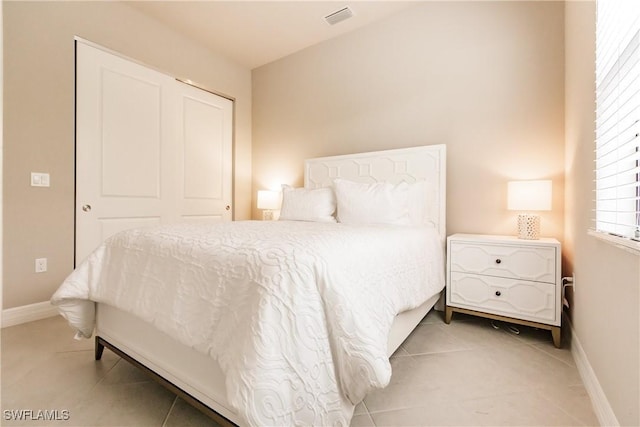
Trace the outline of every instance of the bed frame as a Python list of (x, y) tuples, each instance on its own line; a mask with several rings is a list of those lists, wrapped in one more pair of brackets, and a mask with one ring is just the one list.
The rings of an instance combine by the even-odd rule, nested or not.
[[(137, 366), (163, 385), (222, 425), (240, 424), (239, 417), (227, 402), (224, 375), (215, 360), (180, 343), (166, 334), (155, 329), (152, 325), (109, 305), (98, 303), (96, 309), (95, 358), (99, 361), (105, 346)], [(428, 146), (313, 159), (305, 161), (305, 187), (310, 188), (330, 186), (334, 178), (338, 177), (360, 182), (375, 182), (386, 181), (394, 183), (426, 180), (432, 189), (429, 196), (426, 222), (433, 224), (439, 232), (443, 246), (446, 240), (445, 208), (446, 194), (446, 149), (444, 145)], [(399, 314), (394, 321), (388, 341), (388, 355), (391, 356), (421, 320), (441, 297), (438, 293), (417, 308)]]

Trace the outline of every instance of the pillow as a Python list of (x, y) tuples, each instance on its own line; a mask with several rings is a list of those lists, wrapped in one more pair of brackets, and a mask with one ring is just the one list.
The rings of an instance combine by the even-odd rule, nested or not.
[(337, 204), (337, 214), (338, 222), (344, 223), (406, 225), (410, 225), (409, 204), (410, 186), (405, 182), (395, 185), (386, 182), (372, 183), (359, 183), (337, 178), (334, 182)]
[(337, 222), (333, 215), (336, 209), (336, 203), (334, 193), (330, 187), (326, 187), (314, 189), (294, 188), (284, 184), (282, 187), (283, 194), (282, 205), (279, 220), (327, 222)]
[(429, 208), (428, 201), (435, 198), (435, 187), (426, 181), (422, 180), (409, 184), (409, 202), (408, 209), (410, 224), (416, 226), (426, 225), (429, 221)]

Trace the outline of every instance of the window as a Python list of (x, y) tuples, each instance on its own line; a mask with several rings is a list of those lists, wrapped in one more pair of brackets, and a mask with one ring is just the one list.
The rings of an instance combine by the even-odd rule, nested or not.
[(629, 240), (629, 246), (640, 249), (640, 231), (640, 23), (640, 0), (598, 0), (597, 5), (596, 46), (596, 157), (595, 161), (596, 209), (595, 228), (597, 232)]

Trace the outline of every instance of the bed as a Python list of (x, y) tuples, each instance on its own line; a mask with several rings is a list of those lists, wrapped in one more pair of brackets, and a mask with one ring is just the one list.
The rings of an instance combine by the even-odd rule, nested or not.
[[(284, 220), (267, 223), (255, 221), (221, 224), (206, 230), (192, 224), (120, 233), (112, 239), (117, 249), (101, 246), (92, 257), (100, 257), (100, 251), (108, 251), (113, 264), (121, 253), (128, 254), (109, 277), (114, 287), (106, 292), (92, 288), (91, 281), (114, 265), (82, 264), (51, 299), (65, 317), (85, 338), (95, 332), (97, 360), (105, 346), (148, 372), (187, 401), (222, 422), (243, 425), (329, 424), (347, 425), (355, 406), (370, 389), (386, 385), (391, 374), (388, 359), (439, 299), (444, 285), (445, 203), (446, 152), (444, 145), (437, 145), (312, 159), (305, 162), (305, 192), (347, 185), (385, 183), (396, 188), (405, 184), (420, 184), (420, 192), (406, 194), (425, 198), (418, 212), (419, 227), (396, 227), (349, 224), (344, 208), (344, 223), (289, 221), (283, 205)], [(267, 274), (272, 282), (285, 283), (298, 297), (270, 290), (268, 303), (262, 298), (254, 308), (230, 292), (229, 305), (219, 304), (210, 316), (195, 306), (208, 304), (203, 296), (210, 290), (186, 291), (179, 287), (164, 288), (162, 281), (197, 282), (187, 274), (203, 275), (203, 269), (189, 267), (170, 280), (175, 269), (162, 270), (169, 258), (195, 259), (193, 253), (205, 246), (227, 251), (235, 257), (241, 252), (234, 246), (237, 239), (253, 242), (251, 250), (261, 258), (259, 268), (218, 265), (223, 277), (251, 277), (254, 283)], [(147, 289), (170, 292), (171, 298), (144, 299), (133, 290), (124, 272), (137, 270), (137, 256), (162, 258), (154, 274), (132, 273), (148, 283)], [(296, 319), (290, 330), (283, 332), (262, 319), (246, 327), (248, 333), (257, 334), (249, 353), (233, 336), (244, 337), (245, 322), (233, 317), (252, 318), (255, 311), (274, 318), (277, 326)], [(185, 316), (196, 316), (198, 325), (195, 330), (181, 317), (157, 316), (162, 305)], [(405, 296), (382, 296), (385, 284), (397, 282)], [(367, 296), (354, 294), (358, 289), (344, 286), (345, 281), (367, 283)], [(220, 323), (220, 312), (227, 327), (213, 338), (207, 334)], [(274, 267), (276, 258), (294, 266), (283, 279), (282, 266)], [(175, 308), (177, 300), (188, 300), (188, 310)], [(169, 244), (177, 239), (189, 243), (178, 248)], [(216, 301), (232, 286), (221, 285)], [(318, 242), (318, 248), (308, 249), (310, 241)], [(280, 394), (284, 382), (288, 392)], [(306, 260), (307, 255), (322, 262)], [(164, 253), (155, 247), (168, 247)], [(281, 338), (290, 335), (292, 343)], [(314, 362), (300, 364), (297, 359)]]

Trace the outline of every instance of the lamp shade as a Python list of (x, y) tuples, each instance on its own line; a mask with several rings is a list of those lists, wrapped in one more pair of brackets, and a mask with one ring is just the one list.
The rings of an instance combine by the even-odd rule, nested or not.
[(263, 190), (258, 191), (257, 206), (258, 209), (274, 210), (278, 210), (280, 207), (280, 196), (279, 192), (275, 191)]
[(508, 209), (520, 211), (546, 211), (551, 210), (552, 200), (552, 180), (534, 180), (532, 181), (512, 181), (508, 182)]

